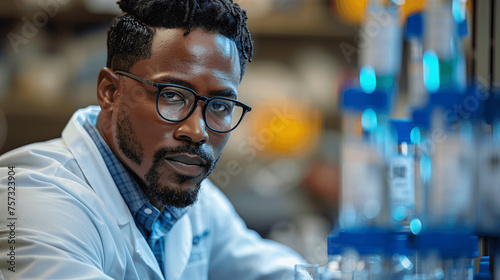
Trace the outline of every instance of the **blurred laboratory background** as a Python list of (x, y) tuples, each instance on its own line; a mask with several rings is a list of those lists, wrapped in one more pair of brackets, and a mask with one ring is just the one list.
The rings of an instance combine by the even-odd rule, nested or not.
[[(397, 68), (397, 99), (390, 117), (399, 118), (408, 117), (406, 109), (411, 97), (408, 92), (416, 87), (407, 77), (409, 71), (423, 72), (421, 66), (411, 64), (411, 43), (405, 36), (407, 17), (423, 11), (426, 3), (422, 0), (397, 0), (402, 17), (397, 24), (402, 31), (398, 48), (391, 50), (392, 37), (382, 29), (388, 25), (387, 19), (373, 20), (371, 26), (362, 25), (366, 18), (367, 0), (240, 0), (236, 1), (247, 11), (249, 28), (252, 33), (255, 50), (253, 62), (249, 63), (239, 90), (240, 99), (253, 107), (252, 111), (233, 134), (217, 167), (209, 178), (229, 197), (237, 211), (250, 227), (263, 236), (284, 243), (301, 253), (310, 263), (327, 264), (327, 236), (338, 222), (340, 206), (341, 113), (339, 106), (341, 93), (347, 88), (360, 86), (360, 69), (359, 58), (363, 49), (370, 49), (364, 39), (368, 31), (387, 44), (388, 48), (372, 55)], [(13, 0), (0, 2), (0, 28), (2, 36), (0, 50), (0, 153), (4, 153), (19, 146), (58, 137), (72, 114), (78, 108), (97, 104), (95, 92), (97, 73), (106, 63), (106, 33), (112, 18), (121, 13), (115, 0)], [(467, 35), (461, 39), (468, 76), (479, 75), (489, 85), (500, 86), (500, 69), (495, 77), (491, 75), (493, 67), (500, 68), (500, 51), (496, 50), (497, 57), (491, 56), (492, 34), (496, 32), (497, 46), (500, 39), (498, 17), (500, 4), (497, 0), (464, 1), (463, 6), (469, 16), (467, 23)]]

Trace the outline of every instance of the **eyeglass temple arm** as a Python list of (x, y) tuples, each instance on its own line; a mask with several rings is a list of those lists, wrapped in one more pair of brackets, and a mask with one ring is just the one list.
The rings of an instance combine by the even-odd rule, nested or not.
[(116, 70), (115, 73), (126, 76), (133, 79), (137, 80), (152, 86), (155, 86), (155, 83), (146, 79), (140, 77), (124, 71), (118, 70)]

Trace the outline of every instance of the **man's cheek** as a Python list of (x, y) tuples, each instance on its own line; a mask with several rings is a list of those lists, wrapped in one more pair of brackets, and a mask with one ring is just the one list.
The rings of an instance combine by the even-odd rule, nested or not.
[(227, 138), (222, 139), (222, 141), (217, 145), (213, 151), (213, 159), (216, 159), (220, 157), (229, 139), (229, 137), (225, 137)]

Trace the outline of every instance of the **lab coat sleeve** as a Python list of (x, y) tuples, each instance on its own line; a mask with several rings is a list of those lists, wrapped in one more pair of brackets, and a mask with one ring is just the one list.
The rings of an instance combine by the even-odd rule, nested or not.
[(209, 272), (209, 279), (218, 279), (263, 280), (268, 279), (270, 280), (293, 279), (294, 264), (305, 263), (304, 259), (291, 249), (279, 243), (261, 238), (256, 232), (247, 228), (244, 222), (235, 211), (233, 207), (226, 197), (219, 190), (214, 187), (213, 203), (215, 212), (213, 221), (214, 225), (213, 246), (211, 254)]
[[(8, 178), (8, 166), (0, 168), (0, 219), (0, 269), (5, 279), (112, 279), (102, 272), (103, 254), (101, 239), (95, 225), (102, 220), (84, 203), (75, 197), (76, 192), (82, 200), (89, 197), (91, 190), (70, 179), (53, 176), (48, 176), (44, 173), (23, 170), (20, 162), (15, 168), (15, 188), (8, 188), (14, 186), (12, 177)], [(48, 165), (45, 171), (49, 174), (60, 167)], [(6, 206), (7, 201), (15, 202), (10, 209)]]

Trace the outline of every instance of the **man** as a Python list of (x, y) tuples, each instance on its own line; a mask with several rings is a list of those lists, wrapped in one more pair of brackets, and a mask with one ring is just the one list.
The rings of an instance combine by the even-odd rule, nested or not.
[(288, 279), (292, 277), (293, 265), (304, 261), (294, 252), (274, 242), (261, 239), (255, 232), (248, 230), (223, 194), (206, 179), (216, 164), (232, 130), (238, 125), (250, 107), (238, 101), (237, 89), (244, 72), (245, 62), (252, 54), (252, 43), (246, 24), (245, 12), (228, 0), (213, 1), (131, 1), (118, 2), (125, 14), (114, 19), (108, 34), (108, 65), (99, 72), (97, 82), (98, 107), (93, 106), (77, 111), (64, 130), (60, 139), (25, 146), (0, 156), (0, 199), (2, 206), (0, 213), (0, 270), (7, 279), (261, 279)]

